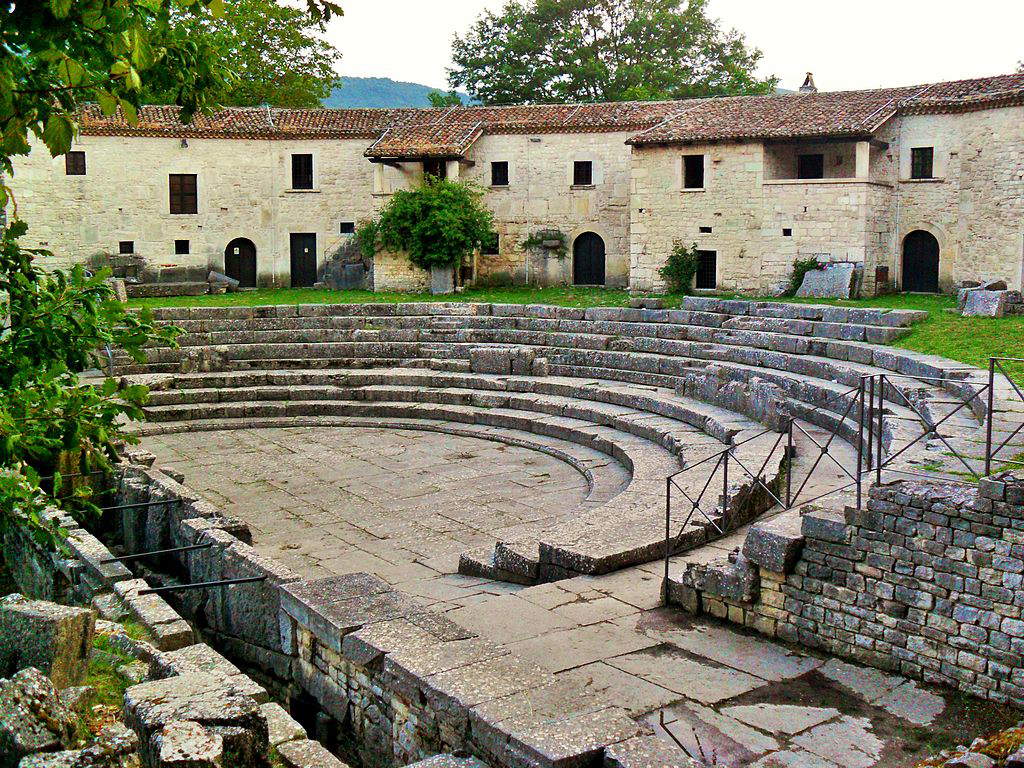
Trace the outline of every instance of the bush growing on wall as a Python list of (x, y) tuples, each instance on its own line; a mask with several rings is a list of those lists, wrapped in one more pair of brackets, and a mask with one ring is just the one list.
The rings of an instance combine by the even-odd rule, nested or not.
[(677, 239), (666, 263), (658, 272), (666, 282), (670, 293), (688, 294), (692, 290), (699, 263), (697, 243), (687, 246)]
[(795, 296), (802, 284), (805, 276), (807, 272), (822, 269), (823, 265), (817, 261), (814, 257), (806, 259), (799, 259), (794, 262), (794, 268), (787, 288), (783, 295), (789, 297)]
[(471, 185), (431, 177), (421, 187), (396, 191), (375, 221), (362, 223), (356, 235), (364, 255), (370, 248), (374, 252), (381, 249), (397, 252), (406, 251), (413, 265), (428, 270), (435, 266), (455, 267), (465, 258), (470, 257), (491, 234), (493, 229), (493, 215), (482, 203), (483, 191)]

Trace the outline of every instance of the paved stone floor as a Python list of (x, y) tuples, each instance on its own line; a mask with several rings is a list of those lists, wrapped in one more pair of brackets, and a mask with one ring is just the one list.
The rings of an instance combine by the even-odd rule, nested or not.
[[(373, 572), (461, 624), (556, 673), (570, 677), (626, 707), (667, 740), (675, 740), (690, 753), (724, 765), (769, 768), (898, 768), (930, 753), (1019, 720), (1020, 712), (975, 702), (868, 668), (802, 652), (732, 628), (659, 607), (660, 562), (601, 577), (582, 577), (528, 588), (456, 574), (459, 551), (492, 543), (505, 527), (562, 513), (585, 500), (589, 485), (574, 468), (546, 454), (487, 441), (428, 432), (346, 428), (296, 428), (168, 435), (145, 439), (159, 463), (186, 473), (186, 482), (252, 526), (256, 548), (310, 577), (359, 571)], [(718, 559), (742, 543), (743, 531), (680, 557), (678, 563)], [(624, 471), (609, 461), (604, 472)]]

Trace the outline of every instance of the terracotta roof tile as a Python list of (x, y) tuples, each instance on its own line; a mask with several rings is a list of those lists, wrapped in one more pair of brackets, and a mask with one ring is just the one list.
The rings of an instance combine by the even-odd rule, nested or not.
[(762, 138), (835, 137), (867, 136), (898, 111), (914, 112), (924, 109), (962, 109), (997, 101), (1024, 97), (1024, 75), (1019, 74), (910, 87), (859, 91), (804, 93), (764, 96), (703, 99), (681, 104), (678, 112), (658, 125), (640, 133), (629, 141), (634, 145)]
[(95, 106), (86, 106), (81, 115), (82, 134), (93, 135), (276, 139), (299, 138), (361, 138), (374, 141), (364, 153), (369, 157), (461, 157), (482, 134), (620, 132), (637, 133), (629, 142), (637, 145), (699, 141), (816, 137), (856, 137), (868, 135), (897, 112), (910, 113), (963, 110), (1024, 103), (1024, 73), (901, 88), (670, 101), (432, 109), (325, 109), (228, 108), (210, 115), (199, 115), (188, 126), (179, 122), (179, 108), (168, 106), (142, 107), (138, 126), (131, 126), (119, 115), (105, 118)]

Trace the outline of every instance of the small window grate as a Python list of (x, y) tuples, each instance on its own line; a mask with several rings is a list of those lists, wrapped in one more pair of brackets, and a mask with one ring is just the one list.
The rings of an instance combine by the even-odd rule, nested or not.
[(176, 255), (186, 255), (190, 253), (190, 241), (186, 239), (175, 239), (175, 247), (174, 251)]
[(709, 226), (699, 226), (699, 234), (712, 234), (713, 228)]
[(794, 231), (790, 228), (784, 228), (783, 227), (782, 232), (783, 237), (791, 237)]
[(134, 245), (134, 241), (119, 241), (119, 254), (124, 255), (130, 255), (135, 253)]
[(346, 222), (344, 221), (340, 223), (339, 230), (341, 234), (355, 234), (355, 222)]
[(86, 159), (84, 151), (69, 151), (65, 156), (66, 175), (86, 175)]

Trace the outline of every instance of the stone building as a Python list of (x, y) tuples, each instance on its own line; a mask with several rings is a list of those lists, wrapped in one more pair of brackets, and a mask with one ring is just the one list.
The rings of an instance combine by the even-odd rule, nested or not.
[[(17, 163), (14, 184), (19, 214), (31, 223), (31, 239), (54, 252), (58, 263), (96, 259), (98, 254), (121, 254), (144, 261), (148, 274), (165, 279), (201, 279), (213, 267), (252, 285), (310, 285), (322, 279), (328, 260), (350, 242), (356, 223), (372, 216), (396, 189), (420, 183), (425, 173), (477, 182), (496, 218), (495, 237), (461, 272), (461, 277), (547, 284), (601, 284), (648, 292), (665, 286), (658, 273), (676, 240), (701, 248), (698, 288), (767, 292), (786, 282), (797, 259), (856, 263), (863, 271), (865, 290), (872, 290), (877, 279), (907, 290), (936, 291), (965, 279), (1000, 278), (1019, 288), (1024, 261), (1024, 74), (922, 86), (868, 91), (817, 93), (810, 80), (799, 94), (639, 103), (376, 110), (232, 108), (182, 126), (173, 107), (144, 107), (137, 127), (87, 108), (72, 153), (53, 159), (41, 147)], [(430, 278), (399, 254), (378, 254), (373, 269), (376, 290), (426, 288)], [(552, 229), (563, 234), (566, 248), (522, 248), (523, 240)]]

